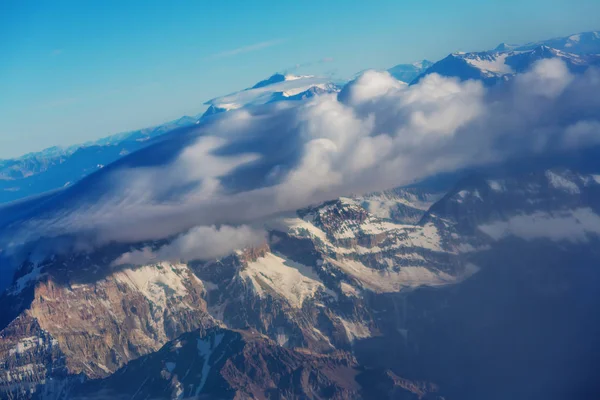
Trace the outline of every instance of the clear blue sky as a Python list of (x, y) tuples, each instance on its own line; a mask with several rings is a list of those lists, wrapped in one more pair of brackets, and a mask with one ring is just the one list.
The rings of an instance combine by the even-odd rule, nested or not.
[(247, 87), (277, 71), (289, 69), (300, 63), (302, 73), (331, 74), (343, 79), (365, 68), (387, 68), (396, 64), (426, 58), (436, 60), (453, 51), (490, 49), (500, 42), (520, 43), (599, 28), (600, 1), (596, 0), (477, 0), (271, 1), (91, 1), (22, 1), (0, 0), (0, 158), (9, 158), (54, 145), (67, 145), (156, 124), (185, 115), (195, 115), (203, 110), (202, 103), (210, 98)]

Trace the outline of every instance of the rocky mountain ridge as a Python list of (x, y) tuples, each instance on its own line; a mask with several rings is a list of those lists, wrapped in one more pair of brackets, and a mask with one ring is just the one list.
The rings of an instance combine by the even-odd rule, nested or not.
[[(452, 386), (439, 372), (402, 365), (404, 361), (424, 356), (413, 346), (426, 346), (430, 333), (415, 333), (438, 321), (424, 317), (444, 302), (424, 303), (422, 298), (444, 296), (486, 277), (504, 242), (517, 240), (521, 247), (531, 243), (559, 243), (568, 254), (585, 241), (596, 241), (599, 232), (581, 220), (583, 213), (588, 222), (598, 217), (600, 182), (597, 175), (559, 169), (502, 177), (466, 179), (423, 212), (418, 224), (397, 223), (389, 213), (380, 218), (366, 210), (374, 204), (400, 205), (418, 209), (424, 205), (417, 200), (437, 196), (403, 190), (336, 200), (264, 222), (270, 233), (268, 242), (260, 247), (240, 251), (219, 260), (118, 267), (111, 271), (103, 268), (125, 248), (97, 254), (55, 258), (42, 265), (26, 265), (0, 301), (4, 308), (0, 345), (3, 360), (0, 389), (11, 398), (62, 398), (57, 394), (91, 380), (105, 377), (109, 389), (115, 372), (144, 355), (161, 359), (156, 351), (179, 336), (195, 330), (199, 336), (216, 326), (237, 330), (253, 329), (283, 349), (306, 349), (315, 355), (345, 352), (345, 357), (357, 357), (351, 368), (378, 367), (389, 390), (398, 390), (396, 382), (443, 382), (440, 393)], [(379, 365), (367, 357), (373, 342), (394, 340), (393, 350), (405, 355), (391, 363)], [(352, 393), (346, 383), (335, 390), (347, 398), (367, 397), (353, 380)], [(559, 237), (548, 227), (569, 224), (568, 236)], [(173, 379), (161, 377), (161, 385), (173, 389), (164, 399), (178, 392)], [(523, 231), (521, 220), (531, 221), (541, 224), (541, 229)], [(565, 292), (551, 283), (545, 290), (553, 296), (563, 296)], [(233, 391), (248, 390), (255, 384), (246, 382)], [(313, 389), (331, 385), (320, 382)], [(438, 287), (434, 293), (422, 288)]]

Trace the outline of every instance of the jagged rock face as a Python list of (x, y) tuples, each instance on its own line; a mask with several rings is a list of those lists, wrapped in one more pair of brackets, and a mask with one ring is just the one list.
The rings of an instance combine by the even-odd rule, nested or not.
[[(511, 323), (490, 315), (502, 314), (501, 305), (530, 312), (540, 308), (549, 313), (562, 302), (579, 308), (572, 300), (575, 292), (588, 292), (597, 275), (563, 269), (572, 259), (575, 265), (587, 265), (600, 258), (588, 244), (598, 243), (599, 175), (585, 175), (562, 169), (516, 175), (465, 180), (422, 214), (418, 224), (399, 223), (390, 212), (380, 213), (390, 195), (375, 194), (363, 197), (343, 198), (265, 222), (270, 231), (268, 242), (256, 248), (241, 250), (219, 260), (181, 264), (163, 263), (138, 267), (107, 267), (124, 249), (109, 249), (87, 256), (59, 257), (37, 264), (24, 265), (1, 304), (19, 305), (8, 312), (0, 338), (0, 389), (5, 396), (29, 398), (34, 390), (41, 398), (58, 399), (81, 385), (81, 380), (110, 376), (123, 365), (133, 366), (132, 361), (153, 352), (183, 333), (199, 329), (196, 338), (213, 325), (257, 331), (251, 335), (269, 337), (268, 345), (258, 345), (256, 352), (288, 359), (300, 372), (285, 368), (290, 377), (272, 376), (271, 363), (242, 350), (229, 357), (230, 363), (221, 365), (214, 386), (225, 396), (244, 398), (249, 392), (269, 399), (271, 387), (298, 387), (305, 392), (275, 392), (287, 398), (305, 398), (333, 386), (339, 398), (366, 398), (365, 381), (374, 382), (369, 388), (369, 398), (428, 398), (434, 390), (428, 382), (440, 383), (440, 393), (449, 393), (451, 398), (463, 398), (471, 390), (488, 399), (490, 388), (518, 399), (526, 394), (502, 391), (497, 381), (484, 379), (477, 370), (452, 365), (470, 346), (461, 337), (492, 345), (477, 334), (498, 338), (492, 324), (499, 319), (505, 331)], [(326, 374), (310, 375), (317, 370), (328, 371), (340, 351), (360, 357), (343, 368), (375, 366), (389, 371), (372, 377), (367, 374), (353, 375), (351, 388)], [(167, 399), (190, 388), (182, 384), (185, 373), (169, 371), (161, 364), (156, 380), (140, 386)], [(554, 329), (553, 344), (565, 346), (569, 331)], [(558, 309), (560, 318), (577, 326), (581, 316), (572, 317)], [(517, 356), (509, 351), (496, 356), (506, 365)], [(481, 385), (471, 386), (460, 377), (476, 374)], [(303, 354), (311, 354), (310, 368), (301, 367)], [(538, 325), (525, 323), (524, 328), (540, 334)], [(240, 349), (254, 348), (243, 338)], [(495, 371), (485, 358), (477, 362)], [(104, 388), (120, 387), (112, 379)], [(482, 354), (487, 351), (480, 343), (474, 346)], [(551, 307), (534, 308), (531, 301)], [(588, 334), (582, 342), (595, 345)], [(537, 255), (552, 254), (553, 262)], [(539, 386), (539, 377), (531, 375), (532, 382)], [(519, 299), (524, 305), (512, 303), (511, 298)], [(407, 202), (415, 202), (414, 192)], [(550, 329), (547, 321), (539, 325)]]
[(59, 349), (58, 342), (47, 332), (43, 330), (35, 319), (28, 315), (21, 315), (2, 331), (0, 338), (1, 369), (0, 376), (0, 393), (6, 398), (17, 398), (28, 395), (34, 392), (38, 385), (45, 383), (46, 377), (50, 375), (64, 378), (69, 373), (65, 363), (64, 353)]
[[(346, 352), (337, 352), (326, 355), (316, 354), (307, 350), (292, 350), (281, 347), (275, 342), (253, 330), (239, 331), (216, 329), (203, 336), (195, 332), (184, 335), (164, 347), (158, 352), (133, 362), (107, 379), (87, 383), (74, 389), (71, 398), (84, 399), (93, 394), (98, 398), (130, 398), (134, 395), (144, 398), (176, 399), (180, 398), (257, 399), (283, 398), (288, 399), (352, 399), (371, 398), (373, 394), (382, 392), (396, 392), (399, 398), (421, 398), (437, 389), (433, 386), (414, 382), (398, 377), (391, 372), (371, 371), (369, 376), (356, 380), (362, 373), (353, 357)], [(400, 393), (407, 397), (399, 397)]]
[(429, 208), (436, 202), (443, 197), (445, 193), (437, 190), (415, 187), (409, 188), (398, 188), (377, 193), (368, 194), (363, 196), (357, 196), (353, 198), (357, 202), (374, 216), (379, 218), (386, 219), (399, 224), (417, 224)]
[(43, 383), (48, 379), (60, 379), (68, 375), (82, 375), (91, 378), (105, 377), (133, 359), (156, 350), (169, 340), (187, 331), (213, 326), (217, 323), (208, 315), (203, 297), (204, 289), (201, 282), (183, 265), (164, 263), (158, 265), (118, 271), (94, 283), (58, 284), (50, 278), (38, 282), (33, 290), (33, 299), (25, 310), (3, 330), (0, 339), (0, 358), (6, 360), (0, 375), (0, 391), (26, 396), (29, 387), (37, 383)]
[[(457, 259), (452, 266), (447, 262), (459, 255), (443, 243), (434, 225), (422, 226), (402, 225), (373, 216), (355, 199), (343, 199), (301, 212), (297, 215), (270, 222), (273, 226), (268, 244), (231, 255), (221, 260), (205, 263), (147, 265), (137, 268), (110, 269), (105, 266), (120, 254), (114, 249), (87, 256), (59, 257), (37, 265), (24, 266), (12, 288), (8, 291), (10, 304), (23, 304), (16, 314), (37, 324), (54, 345), (51, 349), (41, 349), (45, 361), (36, 383), (77, 375), (93, 378), (106, 376), (133, 359), (156, 350), (163, 344), (181, 333), (218, 324), (240, 329), (252, 327), (286, 348), (300, 347), (326, 353), (339, 349), (351, 350), (356, 341), (397, 327), (399, 323), (375, 318), (370, 304), (378, 293), (396, 292), (422, 285), (442, 285), (458, 281), (467, 275)], [(14, 334), (14, 320), (2, 332), (11, 332), (5, 352), (29, 336)], [(2, 387), (24, 394), (27, 389), (14, 380), (12, 386)], [(35, 362), (19, 357), (24, 368)]]
[(350, 349), (355, 341), (398, 327), (397, 318), (387, 321), (375, 318), (370, 303), (379, 295), (385, 293), (399, 293), (421, 286), (440, 286), (458, 282), (476, 271), (474, 266), (462, 263), (461, 254), (442, 238), (440, 231), (433, 223), (422, 225), (402, 225), (375, 217), (368, 212), (354, 199), (340, 199), (317, 207), (300, 211), (298, 215), (278, 218), (268, 223), (271, 229), (268, 246), (243, 252), (216, 262), (192, 264), (194, 271), (208, 289), (208, 306), (210, 314), (231, 328), (241, 329), (250, 326), (288, 347), (306, 347), (316, 351), (330, 351), (334, 349)]

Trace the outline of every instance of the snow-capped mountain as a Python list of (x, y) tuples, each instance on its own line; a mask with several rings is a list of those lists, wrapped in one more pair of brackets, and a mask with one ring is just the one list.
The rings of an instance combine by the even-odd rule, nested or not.
[(96, 140), (64, 148), (54, 147), (35, 153), (31, 153), (15, 159), (0, 160), (0, 204), (62, 188), (71, 185), (86, 176), (130, 153), (152, 144), (163, 134), (182, 128), (191, 128), (202, 118), (222, 112), (247, 106), (284, 101), (304, 100), (319, 95), (338, 92), (341, 88), (328, 80), (312, 76), (302, 76), (275, 74), (269, 78), (258, 83), (251, 88), (226, 96), (210, 100), (208, 109), (200, 116), (193, 117), (185, 116), (158, 126), (130, 132), (120, 133)]
[(454, 53), (437, 62), (430, 67), (413, 82), (417, 82), (425, 76), (432, 73), (436, 73), (443, 76), (456, 77), (462, 80), (472, 79), (481, 81), (486, 85), (490, 86), (508, 79), (531, 68), (535, 62), (544, 59), (559, 59), (565, 62), (570, 71), (574, 73), (583, 73), (588, 67), (600, 65), (600, 55), (593, 54), (581, 55), (570, 53), (552, 48), (545, 45), (541, 45), (528, 50), (491, 51), (487, 52)]
[(501, 43), (493, 50), (497, 52), (520, 51), (530, 50), (542, 46), (546, 46), (558, 50), (574, 54), (600, 54), (600, 31), (592, 31), (590, 32), (584, 32), (563, 37), (559, 37), (535, 42), (531, 42), (524, 45)]
[(544, 45), (559, 50), (575, 54), (600, 54), (600, 31), (592, 31), (590, 32), (584, 32), (564, 37), (559, 37), (518, 46), (515, 46), (514, 50), (529, 50)]
[(521, 45), (515, 45), (502, 43), (493, 50), (480, 52), (461, 52), (453, 53), (428, 67), (425, 71), (412, 81), (413, 83), (418, 81), (427, 74), (436, 73), (443, 76), (456, 77), (462, 80), (476, 79), (481, 81), (486, 85), (490, 86), (508, 79), (529, 69), (537, 61), (544, 59), (555, 58), (563, 60), (572, 73), (581, 73), (591, 66), (600, 66), (600, 32), (587, 32), (579, 34)]
[[(508, 347), (507, 328), (534, 352), (541, 335), (549, 346), (571, 350), (536, 362), (537, 369), (512, 366), (537, 393), (555, 390), (544, 386), (545, 369), (564, 371), (570, 358), (582, 363), (597, 338), (594, 330), (579, 333), (577, 346), (572, 347), (569, 325), (579, 326), (579, 318), (598, 304), (589, 295), (600, 276), (593, 267), (600, 259), (595, 244), (600, 243), (600, 170), (582, 171), (560, 167), (513, 172), (503, 168), (458, 181), (445, 195), (405, 189), (339, 199), (265, 221), (270, 236), (262, 246), (238, 251), (222, 259), (184, 263), (162, 262), (138, 266), (124, 265), (114, 270), (105, 268), (124, 248), (110, 246), (89, 254), (58, 256), (37, 265), (23, 265), (10, 289), (0, 299), (2, 310), (0, 337), (0, 390), (17, 398), (28, 398), (33, 390), (52, 400), (104, 390), (112, 394), (129, 393), (123, 382), (138, 382), (136, 390), (162, 398), (176, 398), (183, 393), (217, 394), (231, 399), (235, 393), (264, 393), (264, 380), (254, 381), (251, 370), (280, 384), (288, 372), (275, 378), (273, 370), (292, 372), (300, 367), (322, 378), (292, 385), (298, 390), (318, 392), (332, 385), (331, 376), (320, 373), (347, 371), (358, 378), (336, 382), (332, 393), (346, 393), (339, 398), (381, 397), (381, 387), (368, 383), (376, 377), (385, 381), (385, 391), (407, 392), (426, 398), (479, 398), (489, 391), (515, 398), (528, 398), (529, 393), (516, 393), (500, 379), (491, 379), (520, 357), (520, 346)], [(467, 352), (476, 348), (477, 371), (466, 365), (450, 367), (458, 352)], [(271, 362), (256, 364), (253, 360), (276, 353)], [(363, 381), (358, 376), (373, 368), (377, 374)], [(556, 386), (572, 384), (567, 375)], [(489, 359), (482, 356), (484, 347), (493, 352)], [(510, 307), (513, 313), (503, 316), (502, 307)], [(469, 373), (468, 384), (457, 377)], [(573, 292), (584, 296), (580, 305)], [(242, 382), (235, 378), (246, 375), (251, 378)]]
[(423, 60), (409, 64), (399, 64), (393, 67), (388, 69), (388, 71), (392, 76), (401, 81), (407, 83), (411, 82), (425, 71), (425, 70), (433, 65), (433, 62), (426, 60)]
[(185, 116), (176, 120), (154, 127), (112, 135), (98, 140), (64, 148), (54, 147), (35, 153), (30, 153), (16, 159), (0, 160), (0, 203), (4, 203), (49, 191), (62, 188), (73, 184), (82, 178), (128, 154), (154, 143), (161, 135), (174, 130), (193, 126), (198, 122), (198, 118)]
[(276, 73), (269, 78), (259, 82), (250, 88), (224, 96), (215, 98), (204, 103), (209, 106), (203, 117), (215, 114), (220, 112), (234, 110), (248, 106), (265, 104), (283, 100), (298, 100), (311, 97), (316, 94), (331, 93), (335, 93), (339, 91), (339, 87), (327, 78), (318, 77), (309, 75), (298, 76), (289, 74), (285, 74)]
[[(213, 192), (215, 177), (222, 177), (223, 191), (233, 196), (256, 175), (268, 177), (251, 188), (271, 186), (281, 170), (250, 156), (251, 174), (235, 163), (237, 144), (215, 148), (199, 140), (195, 118), (182, 120), (178, 131), (140, 141), (142, 147), (61, 190), (0, 208), (0, 226), (10, 246), (15, 237), (65, 220), (69, 228), (83, 220), (85, 229), (50, 238), (53, 246), (45, 248), (44, 237), (33, 237), (35, 251), (23, 251), (23, 262), (9, 269), (0, 248), (0, 287), (7, 286), (0, 294), (0, 398), (57, 400), (76, 399), (185, 399), (220, 398), (500, 400), (599, 398), (600, 388), (596, 366), (600, 360), (600, 300), (596, 294), (600, 281), (600, 147), (531, 156), (449, 174), (441, 185), (425, 181), (380, 192), (342, 196), (293, 210), (270, 210), (253, 221), (262, 230), (256, 243), (227, 250), (225, 255), (183, 260), (180, 254), (159, 259), (153, 250), (176, 244), (180, 236), (158, 230), (150, 239), (102, 240), (87, 224), (89, 214), (98, 217), (102, 228), (114, 228), (113, 210), (124, 204), (127, 215), (138, 213), (141, 198), (164, 181), (170, 182), (185, 173), (211, 172), (192, 199), (202, 201)], [(493, 52), (454, 54), (430, 67), (464, 79), (480, 79), (489, 84), (509, 79), (541, 58), (562, 58), (575, 73), (585, 70), (597, 58), (540, 45), (524, 50), (505, 45)], [(267, 102), (300, 100), (338, 90), (320, 78), (277, 74), (243, 91), (210, 101), (209, 115), (243, 107), (269, 108)], [(187, 182), (158, 192), (159, 204), (185, 208)], [(291, 134), (277, 129), (250, 150), (257, 153)], [(207, 235), (190, 239), (184, 244), (197, 247), (212, 243)], [(175, 213), (151, 220), (153, 224), (169, 227)], [(224, 120), (217, 117), (200, 119), (200, 127), (213, 127)], [(153, 255), (138, 262), (122, 255), (146, 251)], [(199, 213), (199, 207), (183, 209), (186, 224)], [(585, 136), (597, 126), (586, 121), (575, 133)], [(113, 139), (99, 147), (120, 149), (127, 141)], [(91, 237), (94, 247), (73, 239), (80, 232)], [(150, 179), (136, 179), (135, 171), (155, 170)], [(278, 167), (292, 154), (284, 150), (276, 153)], [(187, 168), (169, 168), (181, 153)], [(112, 184), (129, 196), (111, 199)], [(319, 161), (302, 184), (321, 172)], [(247, 135), (233, 126), (245, 150)], [(151, 228), (133, 219), (132, 228), (143, 230)], [(126, 180), (115, 182), (115, 172), (125, 171)], [(203, 163), (218, 153), (220, 162)], [(416, 123), (421, 123), (425, 115), (414, 113)], [(362, 87), (364, 96), (371, 100), (372, 92)], [(192, 142), (197, 153), (186, 152)], [(351, 133), (352, 124), (341, 126)], [(155, 210), (141, 207), (142, 214)]]

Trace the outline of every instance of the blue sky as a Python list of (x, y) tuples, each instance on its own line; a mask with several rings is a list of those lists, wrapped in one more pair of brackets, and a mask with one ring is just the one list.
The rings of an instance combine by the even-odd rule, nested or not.
[(384, 68), (425, 58), (436, 60), (450, 52), (489, 49), (501, 42), (519, 43), (584, 31), (599, 29), (600, 2), (596, 0), (530, 0), (474, 1), (470, 0), (388, 1), (160, 1), (4, 1), (0, 5), (0, 158), (9, 158), (55, 145), (67, 145), (156, 124), (185, 115), (196, 115), (204, 109), (203, 102), (213, 97), (248, 87), (278, 71), (324, 74), (344, 79), (365, 68)]

